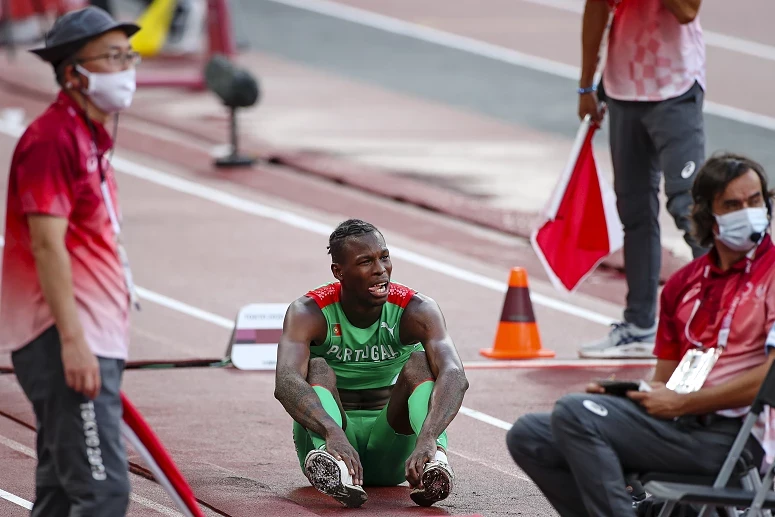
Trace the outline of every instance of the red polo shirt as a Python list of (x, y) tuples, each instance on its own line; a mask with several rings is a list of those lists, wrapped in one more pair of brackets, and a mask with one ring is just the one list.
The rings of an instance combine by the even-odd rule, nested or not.
[[(5, 243), (0, 284), (0, 351), (14, 351), (24, 346), (54, 323), (53, 315), (42, 293), (32, 251), (27, 215), (42, 214), (65, 218), (69, 221), (64, 243), (70, 255), (75, 300), (87, 343), (95, 354), (101, 357), (126, 359), (128, 347), (129, 313), (129, 297), (116, 247), (116, 239), (102, 195), (97, 158), (93, 149), (93, 139), (84, 118), (82, 109), (67, 95), (62, 92), (51, 106), (27, 128), (17, 144), (11, 163), (7, 196)], [(114, 207), (120, 214), (114, 172), (105, 154), (112, 146), (112, 139), (103, 126), (95, 122), (97, 152), (101, 156)]]
[[(738, 291), (746, 266), (746, 258), (739, 261), (725, 272), (716, 267), (716, 253), (714, 249), (710, 253), (693, 261), (674, 274), (662, 290), (660, 316), (654, 355), (661, 359), (678, 360), (693, 346), (686, 336), (687, 323), (691, 320), (688, 330), (691, 338), (709, 347), (715, 346), (722, 321)], [(726, 350), (722, 353), (703, 386), (711, 387), (725, 382), (764, 362), (766, 358), (766, 342), (768, 334), (775, 323), (775, 248), (768, 234), (755, 252), (750, 276), (742, 287), (742, 297), (732, 322)], [(702, 301), (693, 319), (691, 314), (697, 299)], [(708, 279), (704, 281), (703, 276), (706, 266), (710, 267)]]

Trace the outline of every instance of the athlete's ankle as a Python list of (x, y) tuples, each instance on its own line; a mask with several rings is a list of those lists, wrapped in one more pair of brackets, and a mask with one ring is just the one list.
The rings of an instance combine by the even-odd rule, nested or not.
[(434, 461), (440, 461), (448, 464), (448, 458), (445, 450), (442, 446), (438, 445), (436, 453), (434, 457)]

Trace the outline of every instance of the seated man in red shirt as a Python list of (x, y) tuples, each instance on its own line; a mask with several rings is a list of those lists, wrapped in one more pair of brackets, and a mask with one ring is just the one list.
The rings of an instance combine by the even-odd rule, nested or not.
[[(663, 289), (655, 351), (658, 360), (649, 391), (628, 391), (625, 396), (608, 395), (599, 384), (588, 385), (586, 394), (571, 394), (559, 399), (551, 413), (527, 414), (518, 419), (507, 435), (507, 445), (514, 460), (534, 481), (561, 516), (621, 517), (634, 514), (632, 499), (626, 489), (625, 472), (655, 471), (711, 475), (717, 474), (775, 355), (769, 353), (768, 333), (775, 323), (775, 250), (769, 233), (772, 193), (767, 189), (767, 178), (760, 165), (742, 156), (727, 154), (711, 157), (698, 173), (692, 191), (694, 206), (692, 215), (697, 239), (703, 246), (712, 246), (710, 252), (685, 266), (671, 277)], [(723, 350), (699, 389), (687, 391), (665, 387), (685, 354), (715, 348)], [(762, 461), (762, 425), (756, 427), (748, 446), (757, 462)]]

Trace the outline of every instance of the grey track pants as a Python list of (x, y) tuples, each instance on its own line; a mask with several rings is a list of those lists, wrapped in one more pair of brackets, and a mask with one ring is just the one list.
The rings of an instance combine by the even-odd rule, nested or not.
[[(558, 400), (552, 413), (527, 414), (519, 418), (507, 434), (507, 446), (513, 459), (537, 485), (562, 517), (623, 517), (635, 515), (631, 496), (626, 489), (625, 473), (667, 472), (714, 476), (720, 468), (741, 426), (741, 419), (720, 419), (707, 426), (694, 422), (686, 423), (657, 419), (648, 415), (642, 407), (630, 399), (598, 394), (571, 394)], [(753, 438), (748, 447), (759, 449)]]
[(661, 267), (661, 247), (659, 219), (660, 204), (658, 197), (662, 170), (665, 181), (666, 207), (696, 258), (705, 252), (690, 235), (691, 188), (697, 172), (705, 160), (705, 140), (702, 110), (704, 92), (696, 82), (689, 91), (679, 97), (657, 102), (627, 102), (606, 98), (610, 123), (610, 143), (614, 174), (614, 187), (617, 197), (617, 209), (624, 228), (624, 261), (628, 290), (624, 320), (643, 328), (650, 328), (656, 320), (657, 293)]
[(100, 394), (93, 401), (69, 388), (65, 382), (59, 337), (54, 326), (20, 350), (11, 355), (18, 382), (33, 406), (37, 423), (37, 439), (36, 498), (31, 515), (35, 517), (123, 517), (127, 511), (130, 489), (127, 458), (121, 435), (122, 405), (119, 392), (124, 364), (122, 360), (98, 358), (102, 383)]

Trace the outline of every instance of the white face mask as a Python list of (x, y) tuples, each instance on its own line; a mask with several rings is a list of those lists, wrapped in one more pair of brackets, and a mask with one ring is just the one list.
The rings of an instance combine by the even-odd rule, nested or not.
[(130, 107), (136, 87), (136, 75), (133, 67), (123, 71), (112, 73), (100, 73), (90, 72), (77, 65), (77, 70), (88, 78), (88, 87), (85, 93), (93, 104), (102, 111), (109, 114), (121, 111)]
[(766, 207), (758, 207), (756, 208), (747, 208), (719, 216), (720, 215), (714, 215), (718, 224), (719, 230), (716, 237), (728, 247), (737, 251), (749, 251), (758, 243), (752, 240), (752, 235), (761, 236), (769, 226), (769, 221)]

